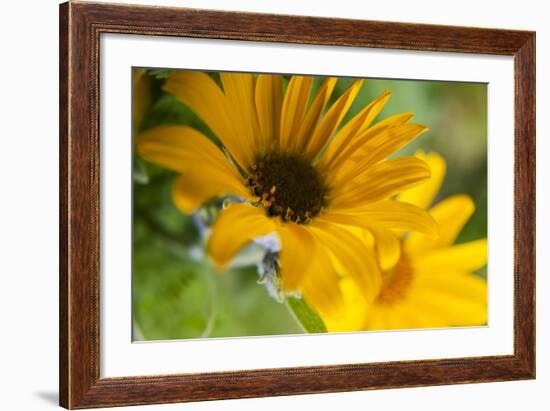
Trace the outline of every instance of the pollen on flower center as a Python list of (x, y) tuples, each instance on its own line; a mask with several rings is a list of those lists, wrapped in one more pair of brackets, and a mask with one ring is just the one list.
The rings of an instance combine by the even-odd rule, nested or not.
[(327, 190), (321, 175), (306, 159), (299, 155), (279, 153), (269, 153), (257, 161), (250, 169), (247, 178), (247, 183), (254, 195), (259, 196), (261, 205), (266, 209), (269, 216), (279, 216), (282, 220), (305, 224), (318, 214), (325, 205)]
[(412, 282), (414, 274), (410, 264), (408, 258), (404, 253), (401, 257), (395, 267), (383, 273), (383, 283), (379, 294), (377, 298), (377, 302), (383, 304), (391, 304), (399, 301), (405, 298)]

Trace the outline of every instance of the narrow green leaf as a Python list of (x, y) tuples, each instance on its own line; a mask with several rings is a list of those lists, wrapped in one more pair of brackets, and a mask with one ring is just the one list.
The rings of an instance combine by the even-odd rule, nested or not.
[(307, 303), (303, 298), (287, 297), (286, 300), (286, 305), (305, 331), (309, 333), (326, 333), (327, 331), (326, 327), (323, 321), (319, 316)]

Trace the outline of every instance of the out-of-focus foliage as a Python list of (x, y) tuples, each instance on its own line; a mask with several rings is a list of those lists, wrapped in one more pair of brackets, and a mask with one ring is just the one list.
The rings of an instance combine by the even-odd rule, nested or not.
[[(203, 240), (195, 217), (183, 214), (172, 205), (170, 190), (174, 174), (144, 161), (134, 154), (134, 192), (133, 274), (133, 307), (134, 339), (139, 340), (242, 336), (299, 333), (303, 331), (285, 306), (270, 298), (265, 287), (257, 284), (258, 277), (255, 259), (244, 256), (227, 272), (217, 272), (204, 255)], [(348, 115), (352, 116), (386, 89), (392, 90), (393, 95), (378, 119), (402, 112), (414, 112), (414, 121), (428, 126), (430, 130), (396, 155), (409, 154), (419, 149), (439, 151), (447, 161), (447, 176), (437, 199), (458, 193), (467, 193), (475, 200), (476, 212), (459, 237), (458, 243), (487, 236), (487, 88), (485, 84), (449, 82), (367, 79)], [(170, 70), (156, 69), (146, 71), (147, 90), (152, 102), (141, 118), (135, 119), (137, 133), (161, 124), (184, 124), (198, 129), (217, 143), (217, 139), (200, 118), (172, 96), (161, 92), (161, 85), (170, 74)], [(332, 98), (334, 101), (353, 80), (344, 78), (339, 81)], [(218, 73), (211, 73), (214, 80), (219, 81)]]
[(301, 331), (283, 305), (267, 297), (264, 287), (256, 285), (258, 277), (256, 266), (251, 264), (222, 273), (216, 272), (204, 257), (198, 230), (191, 216), (183, 215), (172, 205), (170, 187), (173, 177), (172, 173), (144, 163), (148, 179), (148, 184), (134, 183), (133, 298), (135, 339), (169, 339), (199, 337), (228, 337), (232, 336), (292, 333)]

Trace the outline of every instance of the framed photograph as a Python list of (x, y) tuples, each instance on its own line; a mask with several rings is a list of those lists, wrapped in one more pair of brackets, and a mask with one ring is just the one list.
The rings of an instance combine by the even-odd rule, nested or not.
[(535, 378), (535, 32), (197, 10), (193, 9), (67, 2), (60, 7), (60, 405), (70, 409), (527, 379)]

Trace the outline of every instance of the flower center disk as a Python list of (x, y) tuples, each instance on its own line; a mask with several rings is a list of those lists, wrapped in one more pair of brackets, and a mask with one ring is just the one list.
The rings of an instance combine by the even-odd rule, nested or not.
[(260, 197), (260, 202), (267, 211), (269, 216), (279, 216), (282, 220), (305, 224), (318, 214), (325, 205), (327, 190), (321, 175), (306, 159), (299, 155), (278, 153), (269, 153), (257, 161), (250, 169), (247, 178), (247, 183), (253, 194)]
[(406, 297), (412, 283), (414, 274), (408, 258), (405, 254), (402, 254), (400, 259), (394, 268), (388, 271), (383, 273), (383, 281), (381, 290), (377, 298), (377, 302), (383, 304), (392, 304), (402, 300)]

